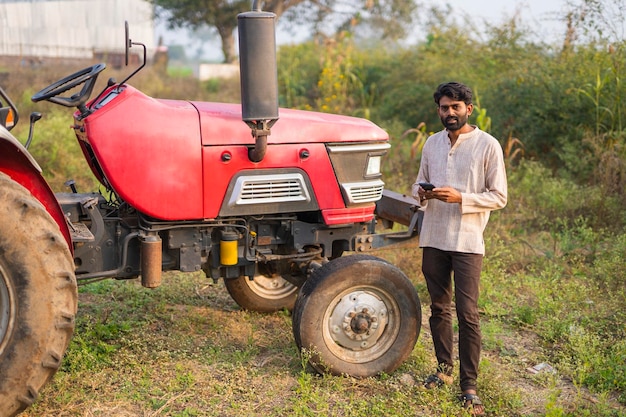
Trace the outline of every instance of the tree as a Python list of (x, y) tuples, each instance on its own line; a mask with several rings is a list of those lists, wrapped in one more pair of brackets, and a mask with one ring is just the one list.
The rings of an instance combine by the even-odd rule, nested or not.
[(579, 40), (586, 41), (595, 41), (602, 40), (612, 42), (622, 42), (626, 37), (626, 0), (568, 0), (566, 12), (562, 19), (566, 23), (567, 27), (566, 37), (564, 43), (564, 50), (571, 49), (575, 41)]
[[(416, 8), (414, 0), (351, 0), (347, 1), (337, 0), (269, 0), (263, 2), (263, 10), (275, 13), (278, 19), (288, 11), (287, 24), (298, 26), (307, 23), (314, 31), (331, 30), (349, 30), (359, 25), (377, 29), (385, 37), (394, 39), (403, 38)], [(155, 16), (166, 20), (170, 28), (187, 28), (196, 29), (206, 26), (214, 28), (220, 36), (225, 63), (236, 62), (234, 30), (237, 26), (237, 14), (251, 10), (252, 1), (248, 0), (147, 0), (155, 6)]]

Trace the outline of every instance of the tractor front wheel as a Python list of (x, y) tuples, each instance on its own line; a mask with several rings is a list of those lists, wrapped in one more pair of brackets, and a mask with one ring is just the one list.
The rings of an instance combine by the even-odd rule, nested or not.
[(347, 374), (356, 377), (366, 377), (392, 372), (406, 360), (415, 346), (421, 328), (421, 306), (414, 286), (402, 271), (390, 263), (372, 256), (352, 255), (335, 259), (315, 271), (302, 287), (293, 310), (293, 331), (297, 346), (316, 370), (321, 373), (328, 372), (335, 375)]
[(286, 280), (279, 274), (271, 272), (261, 264), (257, 267), (258, 271), (253, 280), (245, 276), (241, 276), (236, 279), (225, 279), (225, 285), (229, 293), (235, 302), (241, 307), (246, 310), (265, 313), (278, 311), (283, 309), (292, 310), (297, 297), (298, 287)]
[(4, 174), (0, 172), (0, 415), (14, 417), (29, 406), (37, 399), (39, 391), (58, 369), (73, 333), (75, 316), (77, 309), (77, 288), (72, 257), (66, 242), (56, 223), (41, 204), (27, 190)]

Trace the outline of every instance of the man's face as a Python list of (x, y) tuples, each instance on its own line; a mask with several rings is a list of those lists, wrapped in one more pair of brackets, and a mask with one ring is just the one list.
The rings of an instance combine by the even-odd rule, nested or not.
[(456, 101), (446, 96), (444, 96), (439, 100), (438, 113), (444, 127), (451, 131), (455, 131), (460, 130), (463, 126), (467, 124), (468, 119), (471, 114), (473, 108), (472, 104), (467, 105), (462, 101)]

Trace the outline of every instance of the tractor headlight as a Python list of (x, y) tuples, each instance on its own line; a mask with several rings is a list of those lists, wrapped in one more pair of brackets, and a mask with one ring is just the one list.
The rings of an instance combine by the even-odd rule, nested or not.
[(365, 174), (366, 177), (376, 176), (380, 175), (381, 171), (381, 165), (382, 155), (375, 155), (377, 156), (370, 155), (368, 158), (367, 162), (367, 166)]
[(381, 178), (382, 158), (391, 146), (388, 142), (374, 142), (371, 143), (328, 144), (329, 155), (347, 206), (364, 203), (370, 203), (378, 201), (382, 196), (384, 184)]

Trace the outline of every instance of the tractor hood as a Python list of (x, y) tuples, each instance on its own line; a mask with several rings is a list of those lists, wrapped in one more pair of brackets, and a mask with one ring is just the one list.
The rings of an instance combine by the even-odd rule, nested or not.
[(113, 86), (92, 104), (93, 113), (83, 118), (76, 112), (74, 129), (93, 172), (100, 180), (106, 182), (122, 199), (141, 212), (158, 219), (169, 220), (184, 220), (214, 218), (218, 215), (229, 188), (241, 172), (266, 172), (270, 175), (296, 170), (311, 181), (311, 189), (321, 210), (345, 209), (345, 203), (338, 186), (328, 187), (337, 183), (337, 175), (330, 160), (328, 148), (333, 145), (362, 145), (371, 142), (377, 144), (389, 141), (387, 133), (373, 123), (365, 119), (299, 110), (279, 109), (279, 118), (267, 139), (269, 152), (261, 162), (250, 162), (248, 151), (254, 140), (249, 127), (242, 121), (241, 104), (233, 104), (154, 99), (129, 86)]
[[(361, 141), (385, 141), (389, 139), (387, 133), (375, 124), (365, 119), (325, 113), (280, 108), (279, 113), (279, 120), (272, 128), (268, 141), (269, 144), (304, 143), (329, 143)], [(241, 105), (209, 102), (190, 102), (199, 111), (202, 145), (249, 145), (253, 143), (250, 129), (242, 120)]]

